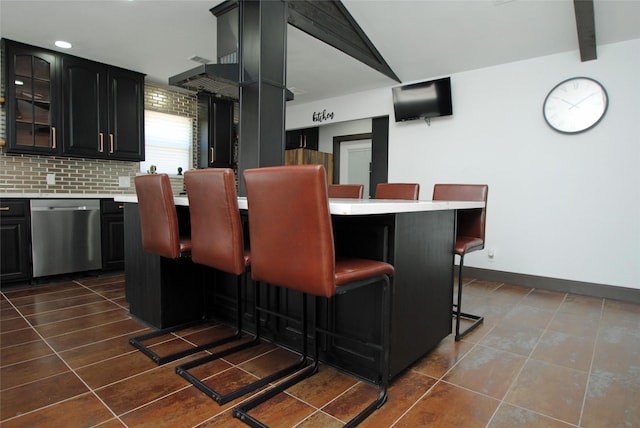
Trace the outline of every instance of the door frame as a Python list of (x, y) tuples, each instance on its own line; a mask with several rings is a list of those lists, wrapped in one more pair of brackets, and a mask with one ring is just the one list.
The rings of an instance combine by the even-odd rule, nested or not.
[(363, 133), (359, 134), (355, 134), (338, 136), (333, 136), (333, 160), (334, 164), (333, 173), (333, 183), (339, 184), (340, 158), (340, 153), (341, 143), (345, 142), (361, 140), (372, 140), (372, 145), (373, 147), (372, 133)]

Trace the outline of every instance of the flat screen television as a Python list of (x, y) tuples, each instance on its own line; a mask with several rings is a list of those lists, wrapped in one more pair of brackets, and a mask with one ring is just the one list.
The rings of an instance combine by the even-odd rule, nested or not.
[(450, 77), (405, 85), (392, 88), (395, 119), (398, 122), (418, 119), (452, 115), (452, 109), (451, 86)]

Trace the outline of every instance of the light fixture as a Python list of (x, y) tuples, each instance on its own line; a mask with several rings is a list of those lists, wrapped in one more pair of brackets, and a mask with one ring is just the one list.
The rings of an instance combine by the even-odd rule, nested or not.
[(54, 43), (57, 47), (65, 49), (70, 49), (72, 46), (72, 44), (68, 42), (59, 40)]

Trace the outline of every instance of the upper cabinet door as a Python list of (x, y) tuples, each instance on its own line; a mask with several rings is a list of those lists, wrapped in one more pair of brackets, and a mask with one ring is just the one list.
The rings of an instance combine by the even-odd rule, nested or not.
[(39, 154), (59, 154), (60, 138), (60, 130), (58, 125), (60, 100), (59, 93), (59, 67), (58, 58), (44, 50), (14, 42), (5, 40), (7, 108), (7, 152)]
[(144, 76), (138, 73), (113, 67), (109, 69), (108, 78), (109, 107), (109, 157), (123, 160), (140, 161), (144, 160)]
[(5, 50), (7, 93), (7, 152), (52, 155), (132, 161), (144, 161), (144, 75), (112, 66), (3, 39)]
[(63, 151), (65, 155), (89, 157), (105, 157), (108, 151), (107, 115), (106, 66), (101, 64), (79, 58), (69, 56), (62, 59), (62, 81), (64, 126)]
[(135, 161), (144, 160), (144, 78), (141, 74), (74, 57), (65, 58), (63, 60), (63, 83), (65, 128), (64, 143), (64, 155)]

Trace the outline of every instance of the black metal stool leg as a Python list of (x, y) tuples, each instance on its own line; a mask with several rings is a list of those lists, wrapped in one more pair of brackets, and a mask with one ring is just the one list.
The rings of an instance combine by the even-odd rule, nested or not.
[[(292, 386), (313, 375), (318, 372), (319, 350), (318, 332), (316, 325), (319, 311), (318, 298), (314, 296), (315, 306), (315, 316), (313, 325), (314, 335), (314, 355), (313, 364), (306, 367), (293, 376), (254, 398), (236, 407), (233, 411), (233, 415), (247, 424), (255, 428), (266, 428), (267, 426), (252, 416), (248, 414), (249, 411), (263, 403)], [(308, 352), (308, 338), (307, 293), (303, 294), (303, 312), (302, 329), (303, 345), (303, 357), (305, 360)]]
[[(317, 373), (319, 361), (319, 333), (360, 341), (354, 338), (344, 336), (318, 327), (320, 310), (317, 296), (316, 299), (316, 311), (313, 325), (314, 335), (314, 360), (312, 365), (307, 367), (292, 377), (250, 400), (241, 404), (234, 409), (233, 415), (252, 427), (257, 428), (265, 428), (268, 426), (247, 413), (252, 409), (267, 401), (297, 383)], [(358, 414), (344, 425), (349, 428), (357, 426), (372, 413), (386, 402), (389, 376), (389, 359), (390, 297), (391, 293), (389, 277), (385, 276), (376, 280), (384, 282), (382, 293), (382, 303), (381, 332), (380, 344), (363, 343), (380, 351), (379, 363), (380, 379), (380, 392), (377, 398)], [(307, 329), (303, 326), (303, 351), (306, 356), (306, 347)], [(303, 309), (303, 324), (306, 326), (306, 309)]]
[[(462, 277), (464, 255), (461, 254), (458, 277), (458, 287), (457, 304), (454, 305), (456, 321), (455, 336), (455, 341), (458, 341), (477, 327), (483, 322), (484, 318), (483, 316), (476, 315), (462, 312), (461, 308), (462, 298), (463, 276)], [(474, 321), (471, 325), (461, 332), (460, 331), (460, 319), (462, 318)]]
[(144, 341), (166, 335), (191, 327), (199, 325), (203, 321), (197, 321), (140, 335), (129, 339), (129, 343), (153, 360), (156, 364), (161, 365), (177, 360), (190, 355), (240, 339), (242, 335), (241, 298), (241, 277), (238, 277), (237, 283), (238, 315), (236, 330), (234, 334), (205, 344), (193, 347), (171, 354), (162, 356), (153, 351), (152, 349), (143, 343)]
[[(257, 281), (254, 285), (255, 302), (254, 309), (254, 317), (256, 333), (253, 340), (208, 356), (180, 365), (176, 367), (176, 373), (188, 381), (201, 391), (221, 405), (225, 404), (248, 393), (301, 369), (306, 366), (306, 344), (303, 350), (303, 354), (297, 363), (293, 364), (267, 376), (224, 395), (215, 390), (198, 378), (192, 375), (188, 370), (201, 365), (232, 354), (260, 343), (260, 339), (259, 292), (259, 285)], [(304, 311), (306, 318), (306, 303)]]

